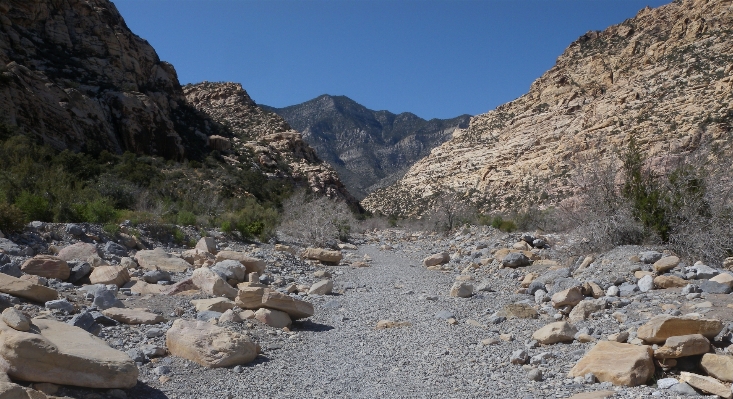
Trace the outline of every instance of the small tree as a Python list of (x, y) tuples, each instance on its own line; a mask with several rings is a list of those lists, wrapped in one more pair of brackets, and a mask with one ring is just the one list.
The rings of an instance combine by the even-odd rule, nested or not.
[(305, 191), (301, 189), (283, 203), (282, 221), (278, 228), (279, 232), (309, 245), (327, 246), (336, 240), (346, 241), (356, 225), (356, 219), (345, 203), (323, 196), (312, 198)]

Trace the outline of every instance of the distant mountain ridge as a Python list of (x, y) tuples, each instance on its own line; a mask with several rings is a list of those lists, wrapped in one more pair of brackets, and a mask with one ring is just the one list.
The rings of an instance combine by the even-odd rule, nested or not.
[(392, 183), (401, 177), (411, 165), (429, 154), (431, 150), (452, 137), (455, 130), (466, 128), (470, 120), (469, 114), (450, 119), (436, 119), (426, 120), (408, 112), (397, 114), (387, 111), (373, 111), (345, 96), (322, 95), (303, 103), (282, 108), (259, 105), (281, 116), (296, 130), (302, 132), (304, 140), (315, 149), (319, 157), (332, 165), (349, 191), (356, 197), (361, 199), (374, 190)]

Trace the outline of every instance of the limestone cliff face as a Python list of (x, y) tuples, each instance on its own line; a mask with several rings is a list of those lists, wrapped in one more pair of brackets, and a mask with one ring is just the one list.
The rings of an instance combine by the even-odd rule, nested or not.
[(117, 153), (125, 151), (158, 155), (174, 159), (195, 157), (203, 152), (208, 135), (218, 132), (217, 127), (198, 116), (186, 103), (173, 66), (160, 60), (155, 51), (148, 43), (130, 31), (112, 2), (105, 0), (0, 0), (0, 113), (6, 123), (15, 125), (58, 149), (85, 150), (95, 152), (105, 149)]
[(183, 86), (184, 92), (189, 103), (202, 113), (231, 130), (233, 137), (228, 138), (213, 135), (210, 139), (212, 147), (234, 152), (252, 152), (259, 167), (274, 177), (300, 179), (307, 181), (308, 186), (315, 192), (324, 194), (330, 197), (343, 199), (354, 208), (359, 208), (358, 202), (347, 190), (332, 167), (320, 159), (313, 148), (304, 141), (300, 133), (291, 129), (287, 122), (277, 115), (261, 108), (251, 99), (241, 85), (236, 83), (203, 83)]
[(634, 17), (600, 32), (588, 32), (570, 45), (557, 60), (556, 65), (533, 83), (528, 93), (485, 114), (472, 118), (470, 126), (414, 165), (400, 181), (367, 197), (362, 203), (368, 210), (401, 215), (413, 214), (431, 194), (449, 189), (464, 193), (466, 199), (483, 204), (486, 209), (508, 209), (530, 204), (552, 204), (572, 194), (569, 179), (587, 159), (608, 158), (616, 148), (624, 148), (633, 134), (651, 158), (661, 158), (703, 150), (710, 159), (731, 152), (731, 127), (733, 120), (733, 1), (682, 0), (654, 9), (644, 8)]
[(282, 108), (266, 108), (280, 115), (292, 126), (303, 133), (304, 140), (310, 144), (322, 158), (333, 166), (351, 193), (360, 198), (377, 189), (393, 183), (403, 175), (412, 164), (429, 154), (430, 150), (449, 139), (457, 128), (466, 128), (470, 118), (469, 114), (445, 120), (438, 119), (426, 120), (411, 113), (394, 114), (388, 111), (373, 111), (344, 96), (323, 95), (304, 103)]

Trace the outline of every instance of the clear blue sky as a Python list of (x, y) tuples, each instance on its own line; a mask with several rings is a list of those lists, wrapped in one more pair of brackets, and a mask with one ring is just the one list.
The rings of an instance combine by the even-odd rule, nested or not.
[(484, 113), (525, 93), (532, 82), (553, 65), (555, 60), (570, 43), (589, 30), (600, 30), (632, 17), (645, 6), (657, 7), (670, 1), (650, 0), (387, 0), (113, 0), (132, 31), (150, 42), (163, 60), (172, 62), (182, 84), (204, 81), (239, 81), (257, 103), (280, 107), (301, 103), (322, 94), (345, 95), (372, 109), (414, 113), (424, 118), (450, 118), (464, 113), (475, 114)]

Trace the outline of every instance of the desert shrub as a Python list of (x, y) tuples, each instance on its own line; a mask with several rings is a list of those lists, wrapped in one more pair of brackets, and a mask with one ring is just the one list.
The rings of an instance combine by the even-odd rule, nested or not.
[(15, 198), (15, 205), (23, 214), (26, 221), (31, 221), (35, 220), (48, 222), (52, 221), (52, 214), (49, 206), (49, 202), (47, 199), (40, 195), (33, 194), (27, 191), (23, 191)]
[(446, 234), (463, 225), (474, 221), (476, 213), (474, 208), (468, 202), (460, 193), (453, 191), (444, 191), (446, 192), (437, 193), (429, 200), (432, 204), (427, 213), (423, 214), (428, 230), (446, 233)]
[(119, 214), (113, 205), (111, 200), (104, 198), (99, 198), (88, 202), (76, 205), (76, 213), (81, 216), (81, 221), (92, 223), (108, 223), (117, 220)]
[(186, 226), (195, 225), (197, 221), (196, 215), (192, 212), (188, 211), (180, 211), (177, 215), (177, 224)]
[(517, 230), (517, 226), (512, 220), (506, 219), (500, 215), (494, 215), (494, 216), (482, 214), (478, 216), (478, 225), (487, 225), (497, 229), (504, 232), (512, 232)]
[(25, 224), (25, 220), (23, 212), (19, 208), (12, 204), (8, 204), (0, 201), (0, 231), (7, 233), (15, 232), (22, 230)]
[(295, 239), (309, 245), (322, 246), (328, 246), (335, 240), (347, 241), (351, 233), (357, 229), (357, 220), (346, 204), (326, 197), (310, 198), (305, 191), (298, 191), (283, 203), (283, 210), (282, 221), (277, 230), (284, 235)]
[(108, 223), (103, 225), (103, 231), (109, 235), (111, 237), (115, 237), (120, 231), (121, 230), (119, 225), (115, 223)]
[(228, 233), (237, 232), (242, 239), (249, 239), (255, 237), (263, 241), (269, 239), (274, 233), (278, 220), (278, 213), (276, 209), (264, 206), (259, 203), (253, 198), (248, 198), (236, 212), (225, 214), (222, 218), (220, 225), (223, 231)]

